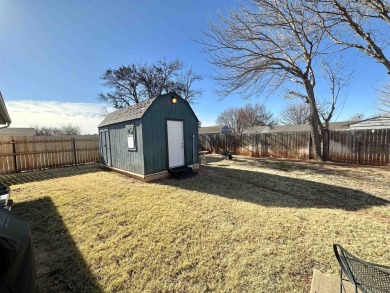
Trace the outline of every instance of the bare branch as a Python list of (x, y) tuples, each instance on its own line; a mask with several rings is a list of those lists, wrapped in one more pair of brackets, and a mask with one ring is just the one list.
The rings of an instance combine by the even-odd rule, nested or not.
[(284, 124), (308, 124), (310, 120), (310, 109), (308, 103), (304, 103), (300, 102), (302, 103), (289, 103), (282, 111), (280, 115), (281, 121)]
[(360, 0), (356, 1), (342, 0), (308, 0), (305, 7), (316, 13), (322, 28), (325, 30), (333, 42), (344, 47), (357, 49), (384, 65), (390, 74), (390, 57), (385, 55), (385, 48), (390, 45), (389, 38), (388, 27), (390, 24), (390, 3), (385, 0), (372, 0), (368, 1)]
[(390, 117), (390, 82), (387, 82), (382, 88), (378, 90), (378, 95), (376, 103), (377, 110), (379, 114), (384, 115), (389, 115)]

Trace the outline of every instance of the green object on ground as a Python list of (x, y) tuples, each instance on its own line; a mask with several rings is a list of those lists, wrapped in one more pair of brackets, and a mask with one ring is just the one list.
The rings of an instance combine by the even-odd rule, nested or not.
[(28, 223), (20, 219), (7, 210), (5, 209), (0, 209), (0, 284), (0, 292), (36, 292), (36, 275), (30, 229)]

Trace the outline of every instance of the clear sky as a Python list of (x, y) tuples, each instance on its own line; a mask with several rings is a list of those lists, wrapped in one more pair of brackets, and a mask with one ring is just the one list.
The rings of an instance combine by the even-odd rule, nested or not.
[[(0, 88), (8, 108), (14, 127), (45, 126), (59, 126), (71, 123), (80, 126), (84, 133), (97, 133), (97, 125), (102, 119), (97, 95), (105, 90), (101, 83), (100, 77), (106, 69), (139, 62), (153, 63), (164, 57), (168, 60), (181, 59), (196, 72), (205, 75), (204, 80), (195, 85), (204, 91), (193, 106), (194, 110), (203, 126), (215, 125), (216, 116), (226, 108), (241, 106), (248, 102), (235, 95), (230, 96), (222, 100), (213, 92), (218, 86), (210, 77), (213, 70), (199, 44), (193, 41), (202, 37), (202, 30), (207, 30), (208, 23), (215, 21), (218, 11), (225, 12), (238, 7), (238, 0), (210, 0), (206, 1), (172, 0), (113, 0), (109, 1), (93, 0), (0, 0)], [(377, 89), (390, 78), (384, 68), (370, 59), (356, 56), (353, 51), (349, 51), (348, 66), (355, 71), (355, 77), (348, 90), (344, 106), (339, 108), (334, 120), (343, 121), (360, 111), (367, 116), (375, 115), (374, 102)], [(259, 96), (250, 102), (265, 102), (267, 107), (277, 117), (287, 101), (276, 95), (268, 98)]]

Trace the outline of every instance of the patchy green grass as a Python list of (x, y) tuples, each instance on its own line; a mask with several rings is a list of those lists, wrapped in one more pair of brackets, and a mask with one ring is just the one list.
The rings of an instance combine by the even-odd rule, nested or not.
[(338, 267), (332, 249), (332, 244), (338, 242), (363, 259), (389, 265), (388, 250), (390, 239), (390, 168), (363, 167), (280, 160), (266, 160), (238, 157), (230, 161), (211, 155), (209, 165), (200, 169), (198, 176), (184, 180), (167, 179), (152, 183), (143, 183), (113, 172), (104, 171), (95, 165), (58, 169), (4, 176), (0, 176), (0, 181), (12, 183), (12, 197), (15, 201), (14, 212), (30, 222), (36, 254), (36, 260), (40, 287), (46, 292), (308, 292), (314, 267), (329, 273), (337, 274)]

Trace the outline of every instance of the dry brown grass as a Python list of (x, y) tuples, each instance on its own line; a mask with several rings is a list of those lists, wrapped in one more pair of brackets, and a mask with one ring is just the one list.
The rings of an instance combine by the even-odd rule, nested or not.
[(209, 166), (201, 168), (198, 176), (184, 180), (169, 179), (146, 184), (113, 172), (104, 171), (93, 165), (20, 174), (1, 179), (17, 183), (12, 187), (12, 196), (16, 203), (14, 211), (30, 221), (37, 258), (37, 267), (40, 286), (48, 292), (304, 292), (308, 292), (313, 267), (336, 275), (338, 269), (332, 250), (332, 244), (338, 242), (363, 259), (389, 265), (390, 221), (389, 195), (390, 185), (390, 168), (362, 167), (269, 159), (265, 160), (238, 157), (231, 161), (222, 161), (216, 156), (211, 156)]

